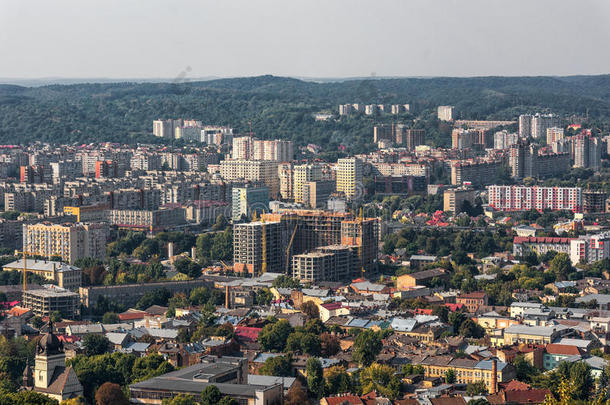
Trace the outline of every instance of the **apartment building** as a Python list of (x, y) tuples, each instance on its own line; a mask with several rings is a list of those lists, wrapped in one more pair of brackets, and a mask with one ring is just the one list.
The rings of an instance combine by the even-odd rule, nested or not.
[(492, 183), (498, 178), (504, 166), (502, 161), (484, 161), (480, 162), (460, 161), (455, 161), (451, 163), (451, 185), (462, 185), (465, 183), (469, 183), (476, 186), (484, 185)]
[(442, 121), (452, 121), (456, 119), (456, 111), (454, 106), (439, 106), (437, 109), (437, 118)]
[(336, 186), (335, 182), (330, 180), (320, 180), (318, 181), (313, 181), (305, 182), (302, 189), (303, 193), (302, 202), (308, 207), (313, 209), (326, 207), (327, 202), (331, 195), (335, 190)]
[(296, 203), (304, 203), (304, 185), (309, 182), (322, 180), (322, 167), (317, 164), (304, 164), (302, 165), (294, 166), (293, 173), (293, 198)]
[(525, 211), (534, 209), (540, 211), (547, 209), (554, 210), (567, 210), (579, 213), (583, 211), (582, 193), (582, 189), (577, 187), (543, 187), (535, 186), (531, 187), (523, 186), (508, 186), (492, 185), (487, 187), (488, 193), (488, 203), (491, 208), (498, 211)]
[(513, 242), (513, 256), (520, 257), (528, 252), (532, 251), (539, 255), (542, 255), (550, 251), (554, 251), (560, 253), (570, 254), (570, 243), (573, 238), (555, 237), (527, 237), (515, 236)]
[(106, 210), (106, 219), (108, 223), (119, 228), (152, 232), (156, 232), (173, 229), (186, 223), (186, 218), (185, 209), (180, 206), (169, 206), (154, 210)]
[(404, 176), (375, 176), (374, 182), (375, 186), (375, 194), (390, 195), (405, 195), (421, 193), (425, 193), (427, 189), (428, 179), (424, 176), (410, 176), (406, 175)]
[(269, 211), (269, 188), (263, 186), (257, 187), (247, 185), (243, 187), (234, 187), (232, 190), (232, 217), (233, 221), (238, 221), (243, 217), (250, 218), (255, 212), (258, 216), (264, 212)]
[(241, 181), (258, 181), (262, 182), (269, 188), (271, 197), (274, 198), (278, 196), (279, 192), (278, 162), (274, 161), (260, 161), (238, 160), (222, 160), (220, 164), (221, 177), (226, 181), (230, 182)]
[(106, 244), (109, 232), (108, 225), (100, 223), (84, 224), (61, 224), (40, 223), (36, 224), (23, 224), (23, 249), (31, 253), (46, 257), (56, 256), (60, 256), (62, 260), (72, 264), (78, 259), (88, 257), (102, 259), (105, 257), (106, 249)]
[(353, 157), (351, 158), (346, 158), (338, 159), (336, 179), (337, 183), (337, 192), (344, 194), (347, 199), (361, 198), (364, 191), (362, 183), (363, 173), (363, 162), (357, 158)]
[(494, 134), (494, 149), (502, 150), (506, 149), (519, 142), (519, 133), (510, 133), (505, 130), (503, 131), (499, 131)]
[(443, 192), (443, 211), (448, 212), (455, 214), (462, 212), (462, 208), (464, 204), (464, 202), (468, 201), (474, 207), (475, 195), (475, 189), (468, 187), (460, 187), (456, 188), (448, 189)]
[(570, 257), (572, 264), (585, 263), (592, 263), (610, 257), (610, 232), (606, 232), (594, 235), (584, 235), (570, 241)]

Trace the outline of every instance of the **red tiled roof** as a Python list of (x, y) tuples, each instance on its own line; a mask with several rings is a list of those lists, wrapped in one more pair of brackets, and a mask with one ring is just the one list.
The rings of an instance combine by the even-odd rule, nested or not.
[(326, 310), (330, 310), (329, 311), (338, 309), (342, 307), (342, 303), (340, 302), (331, 302), (333, 303), (321, 304), (320, 306), (325, 308)]
[(518, 237), (514, 237), (513, 244), (531, 243), (564, 244), (569, 244), (571, 240), (576, 238), (558, 237), (522, 237), (516, 236)]
[(329, 405), (340, 405), (346, 403), (354, 405), (363, 405), (363, 403), (361, 399), (357, 396), (353, 395), (344, 395), (346, 396), (328, 397), (323, 398), (325, 399), (328, 404)]
[(526, 390), (532, 388), (529, 384), (522, 382), (518, 380), (512, 380), (507, 383), (506, 384), (504, 388), (505, 391), (520, 390)]
[(567, 355), (569, 356), (574, 355), (580, 355), (581, 353), (578, 347), (569, 345), (555, 344), (548, 344), (546, 347), (546, 352), (550, 354)]
[(119, 320), (123, 321), (130, 320), (135, 320), (144, 319), (146, 315), (149, 315), (147, 313), (143, 312), (125, 312), (127, 313), (122, 313), (118, 315)]
[(483, 299), (486, 295), (486, 293), (481, 291), (482, 292), (473, 292), (465, 294), (462, 294), (457, 297), (459, 299)]
[(538, 403), (542, 403), (545, 399), (547, 395), (550, 395), (550, 391), (547, 389), (530, 389), (528, 390), (514, 390), (505, 392), (505, 399), (507, 403), (526, 404)]
[(252, 341), (256, 341), (260, 332), (262, 328), (251, 327), (241, 326), (237, 326), (234, 330), (234, 335), (239, 338), (246, 340)]

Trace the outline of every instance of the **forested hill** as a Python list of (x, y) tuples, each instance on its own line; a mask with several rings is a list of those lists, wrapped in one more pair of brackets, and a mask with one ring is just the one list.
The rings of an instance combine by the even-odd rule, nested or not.
[[(239, 131), (247, 130), (250, 121), (258, 137), (291, 139), (299, 144), (316, 143), (333, 148), (341, 144), (347, 145), (354, 151), (364, 150), (370, 142), (374, 123), (394, 118), (354, 116), (334, 122), (314, 122), (313, 113), (324, 111), (335, 112), (340, 103), (411, 104), (420, 118), (432, 121), (435, 107), (444, 104), (455, 105), (465, 119), (512, 119), (523, 112), (551, 112), (567, 115), (588, 115), (594, 124), (606, 129), (610, 114), (610, 75), (598, 76), (543, 77), (415, 78), (355, 80), (319, 83), (289, 78), (267, 76), (178, 83), (99, 83), (29, 87), (0, 84), (0, 143), (26, 143), (36, 141), (63, 143), (82, 143), (104, 141), (132, 142), (152, 140), (152, 120), (159, 118), (195, 118), (209, 124), (231, 125)], [(401, 119), (415, 118), (407, 115)]]

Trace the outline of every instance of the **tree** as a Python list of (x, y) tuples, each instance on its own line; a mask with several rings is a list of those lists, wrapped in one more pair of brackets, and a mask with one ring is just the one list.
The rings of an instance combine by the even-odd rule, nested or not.
[(310, 392), (317, 398), (321, 398), (324, 394), (324, 384), (322, 364), (318, 359), (314, 357), (310, 357), (306, 363), (307, 385)]
[(331, 395), (350, 392), (352, 391), (352, 383), (350, 375), (346, 371), (344, 367), (340, 366), (334, 366), (330, 367), (324, 371), (324, 375), (326, 388), (326, 394)]
[(269, 305), (273, 299), (273, 295), (270, 290), (266, 288), (263, 288), (258, 290), (255, 297), (256, 303), (258, 305)]
[(32, 391), (23, 391), (15, 393), (10, 392), (0, 391), (0, 405), (57, 405), (58, 401), (43, 394)]
[(44, 325), (44, 321), (39, 316), (35, 316), (31, 319), (31, 323), (34, 328), (39, 329)]
[(202, 273), (202, 269), (200, 265), (188, 258), (181, 257), (174, 262), (174, 266), (178, 272), (185, 274), (192, 278), (197, 278), (201, 277)]
[(459, 330), (459, 334), (467, 338), (480, 338), (484, 336), (485, 332), (483, 328), (477, 324), (471, 319), (466, 319), (460, 326)]
[(469, 396), (472, 396), (484, 394), (487, 392), (487, 387), (484, 381), (480, 380), (475, 382), (467, 384), (466, 391)]
[(162, 400), (162, 405), (197, 405), (197, 402), (196, 402), (194, 397), (190, 395), (184, 394), (180, 394), (172, 398), (167, 398)]
[(300, 310), (310, 319), (315, 319), (319, 318), (319, 309), (317, 305), (312, 301), (305, 301), (301, 306)]
[(284, 404), (287, 405), (303, 405), (308, 403), (308, 396), (299, 380), (297, 379), (289, 391), (286, 397)]
[(557, 280), (566, 280), (570, 273), (574, 271), (574, 269), (572, 266), (569, 255), (566, 253), (559, 253), (550, 261), (549, 270), (555, 274)]
[(528, 383), (531, 383), (534, 377), (540, 374), (540, 371), (535, 367), (528, 361), (527, 361), (523, 355), (519, 355), (514, 359), (513, 364), (516, 370), (517, 380)]
[(382, 346), (381, 336), (378, 333), (371, 330), (367, 330), (358, 334), (355, 339), (353, 349), (353, 359), (362, 365), (369, 366), (375, 359), (377, 355), (381, 352)]
[(375, 362), (361, 371), (360, 376), (360, 382), (362, 387), (362, 391), (366, 393), (375, 390), (379, 392), (383, 395), (391, 399), (395, 399), (399, 397), (401, 384), (400, 379), (395, 375), (395, 371), (392, 367), (376, 363)]
[(208, 385), (203, 391), (201, 395), (201, 399), (200, 404), (203, 405), (217, 405), (222, 397), (220, 390), (214, 385)]
[(85, 355), (90, 356), (99, 355), (107, 352), (110, 346), (110, 341), (103, 335), (91, 334), (87, 334), (83, 339), (83, 345), (85, 349)]
[(339, 339), (335, 336), (327, 332), (320, 334), (321, 348), (324, 356), (329, 357), (334, 355), (338, 353), (341, 349)]
[(99, 387), (95, 394), (95, 398), (97, 405), (129, 405), (129, 401), (125, 396), (120, 386), (114, 383), (106, 382)]
[(54, 323), (61, 322), (62, 320), (62, 315), (59, 311), (55, 311), (50, 314), (50, 321)]
[(299, 281), (288, 276), (284, 275), (280, 275), (273, 281), (272, 286), (276, 288), (284, 288), (297, 289), (301, 288), (301, 285)]
[(115, 324), (120, 322), (118, 315), (114, 312), (107, 312), (103, 315), (102, 319), (102, 323), (105, 324)]
[(281, 320), (273, 324), (269, 324), (264, 327), (259, 334), (258, 340), (263, 350), (280, 352), (284, 350), (286, 343), (288, 337), (294, 330), (287, 320)]
[(263, 366), (258, 370), (261, 375), (275, 376), (279, 376), (288, 377), (292, 375), (291, 358), (290, 356), (278, 356), (274, 357), (267, 358)]
[(228, 396), (224, 396), (218, 403), (218, 405), (237, 405), (239, 404), (238, 401)]
[(456, 382), (456, 374), (454, 369), (448, 369), (445, 374), (444, 377), (446, 383), (448, 384), (452, 384)]
[(60, 405), (87, 405), (85, 399), (82, 397), (78, 397), (76, 398), (72, 398), (64, 400), (60, 402)]

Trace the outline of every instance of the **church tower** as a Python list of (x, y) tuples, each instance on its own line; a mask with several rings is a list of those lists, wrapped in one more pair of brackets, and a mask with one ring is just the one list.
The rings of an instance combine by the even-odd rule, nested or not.
[(44, 335), (37, 344), (37, 349), (35, 359), (34, 376), (34, 385), (35, 389), (47, 389), (51, 384), (54, 374), (56, 368), (64, 369), (66, 357), (64, 351), (63, 344), (52, 332), (52, 325), (49, 325), (49, 332)]

